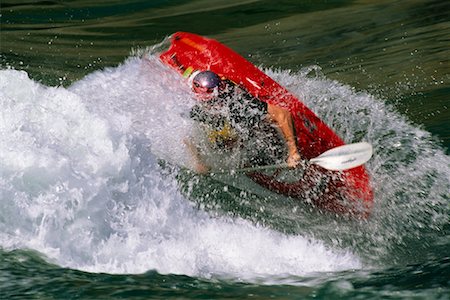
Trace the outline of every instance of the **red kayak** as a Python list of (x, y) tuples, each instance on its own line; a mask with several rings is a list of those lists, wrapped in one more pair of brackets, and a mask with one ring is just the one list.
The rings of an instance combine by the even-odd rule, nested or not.
[[(264, 102), (280, 106), (290, 111), (293, 117), (297, 138), (298, 147), (302, 157), (309, 159), (316, 157), (327, 150), (344, 144), (343, 140), (298, 99), (291, 93), (237, 53), (215, 40), (190, 33), (178, 32), (171, 36), (171, 44), (169, 49), (160, 55), (160, 59), (166, 64), (175, 69), (187, 78), (195, 71), (210, 70), (238, 84), (255, 97)], [(359, 218), (367, 218), (373, 206), (373, 193), (370, 183), (369, 176), (364, 166), (358, 167), (344, 171), (330, 171), (312, 164), (298, 181), (285, 182), (277, 176), (277, 172), (255, 172), (247, 174), (255, 182), (271, 191), (312, 203), (322, 209), (340, 214), (353, 216)]]

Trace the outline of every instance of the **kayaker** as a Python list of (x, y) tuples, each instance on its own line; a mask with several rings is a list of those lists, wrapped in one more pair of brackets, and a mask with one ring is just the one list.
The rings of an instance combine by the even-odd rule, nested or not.
[[(264, 102), (257, 99), (245, 91), (241, 87), (227, 79), (221, 78), (215, 73), (211, 71), (202, 71), (191, 74), (192, 88), (199, 102), (191, 109), (190, 117), (195, 120), (209, 127), (208, 136), (212, 146), (222, 151), (238, 147), (247, 151), (249, 159), (246, 163), (252, 165), (260, 165), (274, 163), (274, 159), (284, 152), (287, 157), (286, 161), (290, 167), (294, 168), (300, 163), (301, 159), (297, 146), (291, 113), (287, 110)], [(195, 159), (195, 170), (200, 173), (206, 173), (209, 169), (203, 162), (198, 147), (190, 141), (186, 141)], [(274, 124), (281, 131), (285, 146), (280, 145), (280, 139), (277, 130), (273, 130)], [(239, 142), (245, 140), (247, 145)]]

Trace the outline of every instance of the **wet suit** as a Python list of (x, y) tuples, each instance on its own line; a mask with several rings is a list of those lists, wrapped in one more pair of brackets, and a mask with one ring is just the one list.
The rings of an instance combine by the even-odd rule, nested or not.
[(208, 136), (210, 147), (219, 152), (224, 152), (238, 149), (245, 153), (242, 164), (246, 166), (264, 165), (273, 164), (284, 157), (285, 153), (285, 147), (281, 135), (278, 131), (267, 118), (267, 103), (262, 102), (231, 82), (227, 82), (225, 91), (210, 101), (197, 104), (191, 109), (190, 116), (192, 119), (204, 125)]

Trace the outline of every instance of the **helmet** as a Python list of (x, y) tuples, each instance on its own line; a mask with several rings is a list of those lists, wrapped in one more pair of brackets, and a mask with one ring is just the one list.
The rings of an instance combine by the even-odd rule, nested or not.
[(204, 71), (197, 73), (194, 77), (192, 81), (193, 86), (193, 90), (201, 100), (209, 100), (218, 95), (218, 92), (221, 81), (220, 77), (215, 73), (211, 71)]

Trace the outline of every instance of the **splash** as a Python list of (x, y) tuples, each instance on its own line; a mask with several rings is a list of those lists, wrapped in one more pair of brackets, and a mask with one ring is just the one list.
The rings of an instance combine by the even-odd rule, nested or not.
[[(376, 194), (375, 211), (367, 223), (351, 223), (298, 208), (298, 204), (286, 199), (274, 201), (239, 193), (232, 196), (238, 209), (231, 217), (206, 213), (197, 206), (216, 201), (208, 189), (202, 190), (203, 200), (196, 202), (190, 198), (194, 193), (183, 193), (176, 172), (169, 172), (160, 166), (161, 160), (180, 166), (190, 166), (189, 154), (181, 141), (190, 134), (193, 124), (189, 118), (184, 117), (193, 103), (189, 90), (179, 77), (150, 55), (145, 58), (132, 57), (119, 67), (95, 72), (68, 88), (43, 86), (29, 79), (26, 73), (10, 70), (0, 71), (0, 100), (3, 108), (2, 113), (0, 154), (1, 168), (0, 246), (7, 249), (26, 248), (36, 249), (60, 265), (94, 272), (139, 273), (154, 269), (161, 273), (171, 273), (210, 278), (221, 276), (251, 280), (281, 276), (303, 276), (318, 272), (332, 272), (389, 263), (406, 259), (403, 250), (427, 233), (441, 232), (448, 219), (449, 159), (436, 144), (430, 134), (414, 126), (383, 103), (380, 99), (325, 78), (317, 67), (307, 68), (295, 75), (285, 71), (265, 71), (299, 97), (348, 142), (369, 141), (375, 146), (375, 157), (368, 164)], [(245, 217), (244, 209), (253, 212), (256, 217)], [(191, 179), (187, 184), (195, 187), (196, 181)], [(228, 195), (228, 190), (221, 186), (221, 191)], [(427, 242), (432, 248), (434, 239)]]
[[(359, 249), (358, 253), (373, 262), (392, 263), (412, 263), (410, 253), (433, 253), (435, 243), (439, 243), (448, 223), (450, 191), (450, 159), (432, 135), (411, 123), (383, 101), (367, 93), (328, 79), (322, 74), (318, 65), (303, 69), (297, 74), (267, 70), (268, 74), (283, 84), (302, 99), (313, 111), (342, 137), (346, 143), (354, 143), (362, 140), (370, 142), (374, 148), (374, 157), (365, 165), (371, 174), (375, 197), (375, 208), (367, 225), (355, 227), (351, 224), (341, 223), (337, 226), (332, 226), (333, 220), (322, 219), (328, 229), (327, 233), (320, 234), (321, 238), (331, 240), (341, 245), (351, 245), (352, 249)], [(417, 241), (425, 239), (419, 247)], [(317, 226), (313, 226), (312, 230), (316, 231)]]
[(2, 194), (0, 221), (0, 246), (6, 249), (31, 248), (44, 254), (51, 260), (62, 266), (96, 272), (125, 273), (139, 273), (154, 269), (161, 273), (171, 273), (210, 278), (220, 276), (250, 280), (286, 274), (295, 275), (360, 268), (363, 262), (348, 249), (330, 246), (319, 240), (299, 234), (287, 235), (240, 218), (213, 217), (198, 208), (180, 192), (176, 176), (160, 167), (161, 160), (189, 166), (189, 156), (180, 140), (187, 135), (192, 127), (191, 121), (183, 116), (192, 104), (188, 89), (180, 82), (178, 77), (153, 58), (144, 59), (132, 58), (119, 67), (95, 72), (68, 88), (44, 86), (30, 79), (25, 72), (6, 70), (0, 72), (0, 97), (3, 108), (2, 115), (0, 156), (2, 168), (0, 187)]

